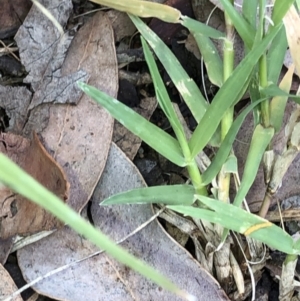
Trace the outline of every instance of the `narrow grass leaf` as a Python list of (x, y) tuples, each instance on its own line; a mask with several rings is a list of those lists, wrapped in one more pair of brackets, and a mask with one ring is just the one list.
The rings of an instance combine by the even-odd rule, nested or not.
[(240, 113), (238, 117), (236, 118), (217, 152), (217, 153), (214, 157), (213, 161), (203, 174), (202, 177), (203, 181), (203, 185), (208, 185), (219, 172), (227, 159), (230, 152), (232, 148), (233, 143), (238, 132), (247, 114), (253, 110), (253, 108), (266, 99), (261, 99), (250, 105)]
[(300, 101), (300, 95), (290, 94), (282, 89), (276, 85), (274, 84), (270, 84), (268, 87), (261, 89), (261, 93), (267, 96), (275, 97), (277, 96), (288, 97), (292, 99), (296, 102), (299, 103)]
[[(271, 100), (270, 105), (270, 122), (273, 127), (274, 127), (276, 133), (277, 132), (281, 129), (281, 128), (285, 109), (288, 98), (288, 96), (276, 96)], [(284, 92), (288, 93), (290, 90), (293, 78), (294, 70), (294, 66), (291, 66), (286, 73), (278, 87), (284, 91)]]
[[(256, 100), (261, 98), (261, 95), (259, 87), (259, 83), (258, 74), (256, 73), (252, 78), (250, 83), (249, 86), (249, 91), (251, 102), (253, 102), (253, 104)], [(260, 113), (260, 107), (256, 107), (253, 109), (254, 127), (260, 122), (261, 111)]]
[(200, 50), (200, 52), (203, 58), (208, 76), (210, 81), (215, 85), (219, 87), (221, 87), (223, 83), (223, 64), (218, 52), (214, 44), (211, 40), (211, 39), (204, 35), (200, 33), (191, 31), (193, 32), (191, 32), (195, 39)]
[(210, 38), (217, 39), (224, 38), (225, 36), (226, 35), (222, 32), (215, 29), (214, 28), (186, 16), (181, 16), (182, 21), (181, 24), (191, 31), (196, 33), (196, 32)]
[(205, 146), (209, 141), (216, 130), (223, 116), (227, 109), (237, 102), (238, 98), (245, 87), (243, 86), (250, 80), (250, 76), (254, 67), (261, 56), (280, 29), (281, 25), (273, 28), (267, 36), (263, 39), (259, 45), (250, 51), (244, 59), (238, 66), (232, 74), (219, 90), (193, 134), (189, 142), (190, 149), (193, 157), (197, 155)]
[(134, 24), (151, 47), (166, 70), (179, 92), (182, 96), (197, 122), (199, 122), (203, 116), (207, 108), (208, 108), (208, 104), (194, 81), (188, 75), (172, 52), (154, 32), (137, 17), (129, 15)]
[(272, 42), (267, 53), (268, 78), (268, 81), (277, 84), (280, 73), (281, 72), (284, 59), (288, 45), (286, 36), (285, 29), (286, 28), (282, 27)]
[(275, 25), (279, 24), (283, 19), (287, 12), (293, 4), (296, 1), (294, 0), (286, 0), (284, 1), (276, 0), (274, 4), (272, 15), (272, 19)]
[(156, 93), (156, 96), (161, 108), (168, 119), (174, 131), (180, 145), (184, 144), (184, 147), (188, 147), (186, 138), (184, 132), (184, 130), (175, 112), (174, 108), (172, 104), (165, 86), (158, 70), (155, 60), (149, 47), (143, 37), (141, 37), (142, 44), (146, 61), (150, 71)]
[(274, 128), (264, 128), (262, 125), (258, 124), (255, 129), (252, 138), (249, 150), (244, 169), (242, 181), (233, 203), (236, 206), (240, 206), (245, 197), (254, 181), (256, 177), (259, 166), (264, 153), (266, 149), (274, 135)]
[(234, 154), (230, 154), (225, 162), (223, 166), (223, 169), (224, 173), (235, 173), (235, 175), (238, 171), (238, 168), (237, 159), (235, 155)]
[[(156, 93), (158, 103), (166, 116), (170, 121), (170, 118), (173, 122), (177, 121), (180, 124), (177, 118), (172, 105), (167, 91), (164, 83), (159, 73), (156, 63), (148, 45), (145, 41), (145, 40), (141, 35), (141, 40), (144, 54), (153, 82)], [(159, 93), (159, 98), (158, 96)]]
[(220, 0), (225, 12), (228, 14), (236, 30), (248, 48), (249, 49), (253, 48), (252, 47), (255, 35), (255, 31), (253, 27), (240, 15), (234, 7), (229, 0)]
[(299, 250), (300, 250), (300, 238), (298, 238), (294, 243), (294, 249)]
[(174, 293), (187, 299), (187, 294), (153, 268), (141, 260), (135, 257), (116, 244), (100, 231), (95, 228), (88, 222), (66, 204), (45, 188), (8, 158), (2, 154), (0, 154), (0, 180), (5, 186), (9, 187), (16, 192), (31, 200), (47, 210), (74, 229), (78, 233), (84, 236), (100, 248), (107, 252), (118, 261), (126, 265), (152, 281), (162, 287)]
[(112, 116), (133, 133), (139, 137), (154, 149), (175, 164), (179, 166), (185, 166), (186, 164), (178, 141), (168, 134), (144, 118), (122, 103), (103, 92), (93, 87), (81, 82), (78, 82), (78, 86), (89, 96), (106, 109)]
[(158, 3), (146, 1), (134, 0), (126, 0), (128, 1), (120, 0), (90, 0), (90, 1), (106, 6), (141, 17), (145, 18), (154, 17), (170, 23), (179, 23), (181, 14), (180, 11), (170, 6)]
[(193, 204), (194, 200), (195, 189), (190, 185), (172, 185), (168, 186), (161, 186), (147, 187), (135, 189), (129, 191), (114, 195), (104, 200), (100, 205), (127, 204), (137, 204), (154, 203), (158, 203), (172, 205), (189, 205)]
[[(204, 203), (208, 207), (212, 209), (212, 210), (196, 208), (191, 206), (166, 206), (170, 209), (176, 212), (199, 219), (203, 219), (213, 223), (221, 225), (224, 227), (243, 234), (244, 233), (253, 226), (270, 222), (256, 215), (249, 213), (242, 209), (234, 206), (230, 204), (202, 196), (198, 196), (200, 201)], [(262, 228), (250, 233), (249, 236), (265, 243), (269, 246), (276, 249), (289, 254), (299, 254), (300, 250), (295, 250), (293, 247), (293, 240), (288, 234), (279, 227), (273, 224), (268, 227)]]
[[(219, 200), (213, 199), (199, 195), (195, 196), (204, 204), (208, 207), (213, 210), (218, 214), (222, 214), (223, 211), (229, 218), (229, 223), (237, 216), (240, 224), (241, 224), (240, 228), (237, 232), (244, 234), (246, 232), (254, 226), (269, 223), (269, 221), (265, 219), (254, 214), (248, 212), (241, 208), (225, 202), (220, 202)], [(274, 246), (274, 244), (279, 244), (283, 242), (287, 243), (287, 247), (286, 251), (291, 250), (291, 248), (293, 239), (281, 228), (273, 224), (272, 227), (265, 228), (263, 232), (252, 232), (253, 234), (249, 236), (264, 242), (270, 246)], [(265, 240), (265, 236), (267, 232), (270, 236)], [(282, 240), (278, 241), (279, 236)]]
[(252, 0), (250, 1), (243, 1), (242, 7), (242, 11), (244, 18), (253, 28), (254, 29), (256, 28), (257, 16), (257, 14), (258, 0)]
[(255, 47), (256, 43), (261, 41), (265, 33), (265, 22), (266, 4), (266, 0), (260, 0), (259, 3), (259, 12), (258, 21), (258, 25), (255, 37), (254, 47)]

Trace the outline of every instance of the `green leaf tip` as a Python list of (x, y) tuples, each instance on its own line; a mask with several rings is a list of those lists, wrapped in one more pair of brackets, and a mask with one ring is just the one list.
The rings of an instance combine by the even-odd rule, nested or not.
[(195, 190), (193, 186), (184, 184), (182, 185), (156, 186), (152, 187), (146, 187), (135, 189), (125, 192), (114, 195), (106, 199), (100, 204), (101, 206), (121, 204), (137, 204), (156, 203), (160, 203), (170, 205), (192, 205), (195, 199)]

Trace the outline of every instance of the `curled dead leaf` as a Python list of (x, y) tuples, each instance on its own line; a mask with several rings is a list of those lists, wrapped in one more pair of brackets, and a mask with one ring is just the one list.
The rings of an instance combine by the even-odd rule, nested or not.
[[(9, 274), (4, 267), (0, 264), (0, 280), (1, 278), (0, 285), (0, 300), (12, 293), (18, 288)], [(16, 296), (18, 297), (14, 298), (15, 301), (23, 301), (22, 297), (20, 296)]]
[[(47, 152), (39, 140), (35, 133), (31, 141), (20, 136), (8, 133), (1, 133), (0, 140), (0, 151), (6, 155), (26, 171), (48, 189), (58, 196), (62, 200), (66, 201), (68, 197), (69, 185), (62, 169)], [(0, 238), (5, 239), (17, 234), (22, 235), (26, 235), (43, 230), (48, 230), (62, 226), (62, 223), (49, 213), (35, 204), (7, 188), (3, 186), (0, 189)]]

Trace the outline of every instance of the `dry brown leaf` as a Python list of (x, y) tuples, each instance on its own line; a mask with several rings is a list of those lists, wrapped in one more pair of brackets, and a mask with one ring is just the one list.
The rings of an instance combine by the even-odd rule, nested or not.
[[(15, 36), (15, 40), (18, 44), (21, 60), (27, 71), (29, 73), (24, 80), (25, 83), (29, 83), (34, 91), (37, 91), (44, 76), (50, 60), (55, 52), (60, 39), (60, 35), (57, 29), (47, 17), (42, 13), (39, 10), (36, 6), (33, 6), (27, 16), (25, 20)], [(72, 3), (70, 0), (60, 1), (52, 1), (52, 6), (49, 5), (48, 1), (44, 0), (40, 3), (49, 9), (52, 14), (63, 27), (65, 27), (70, 15), (72, 8)]]
[[(19, 32), (20, 50), (23, 54), (25, 68), (30, 72), (26, 80), (33, 79), (36, 92), (29, 107), (30, 113), (23, 132), (26, 137), (33, 129), (42, 136), (46, 147), (56, 160), (61, 164), (67, 175), (70, 185), (70, 205), (77, 210), (81, 210), (91, 195), (104, 167), (111, 140), (113, 124), (113, 119), (107, 112), (86, 96), (81, 93), (76, 84), (77, 79), (86, 80), (85, 74), (89, 75), (89, 83), (115, 97), (117, 93), (117, 66), (112, 29), (110, 23), (103, 13), (98, 13), (85, 24), (76, 35), (72, 42), (70, 36), (66, 35), (60, 40), (56, 37), (57, 32), (48, 31), (46, 26), (41, 28), (38, 23), (43, 16), (36, 16), (41, 13), (37, 11), (29, 15)], [(56, 48), (49, 51), (47, 58), (44, 54), (46, 46), (40, 46), (39, 51), (30, 52), (22, 39), (29, 40), (29, 44), (40, 36), (47, 36), (52, 33), (53, 37), (47, 37), (44, 42), (55, 44)], [(62, 5), (62, 11), (69, 11), (68, 5), (57, 0), (57, 7)], [(49, 8), (54, 15), (58, 13), (55, 6), (53, 2)], [(29, 32), (31, 27), (39, 29), (40, 31)], [(43, 66), (45, 59), (48, 59), (48, 64)], [(60, 20), (65, 20), (66, 16), (60, 16)], [(52, 103), (61, 103), (56, 106)], [(47, 21), (42, 20), (42, 25)]]
[(300, 59), (299, 55), (300, 47), (300, 20), (299, 15), (296, 10), (294, 6), (292, 6), (289, 10), (285, 16), (283, 20), (285, 26), (286, 32), (289, 48), (290, 53), (296, 68), (297, 73), (299, 76), (300, 72)]
[[(81, 47), (73, 46), (69, 52), (69, 57), (64, 60), (73, 37), (66, 33), (64, 37), (60, 39), (57, 31), (49, 21), (34, 5), (16, 36), (22, 61), (29, 74), (25, 81), (32, 82), (32, 87), (35, 92), (32, 100), (31, 92), (24, 87), (0, 87), (0, 106), (9, 119), (9, 124), (6, 130), (29, 137), (34, 129), (42, 136), (44, 145), (61, 165), (66, 173), (71, 186), (70, 191), (70, 203), (74, 209), (80, 210), (89, 199), (104, 167), (111, 140), (113, 123), (111, 116), (87, 97), (81, 97), (82, 93), (76, 85), (76, 80), (80, 79), (84, 81), (87, 79), (86, 71), (90, 76), (90, 83), (114, 97), (117, 93), (117, 64), (115, 56), (114, 42), (111, 27), (107, 19), (99, 14), (90, 22), (87, 30), (83, 27), (77, 38), (82, 43)], [(43, 3), (58, 20), (64, 28), (72, 8), (71, 0), (62, 1), (55, 0)], [(1, 248), (11, 249), (4, 242), (0, 241)], [(77, 106), (67, 105), (63, 103), (79, 104)], [(86, 70), (76, 71), (80, 67)], [(5, 260), (7, 252), (1, 258)], [(73, 69), (77, 73), (70, 73)], [(35, 41), (39, 41), (38, 46)], [(53, 105), (57, 103), (61, 105)]]
[[(44, 280), (34, 288), (42, 294), (61, 300), (83, 301), (88, 300), (104, 300), (109, 301), (120, 300), (124, 301), (128, 300), (133, 301), (132, 295), (138, 300), (148, 300), (159, 301), (179, 300), (179, 298), (161, 289), (133, 271), (102, 254), (76, 265), (71, 268)], [(133, 254), (146, 261), (156, 268), (173, 281), (181, 288), (196, 296), (198, 300), (229, 300), (216, 281), (205, 271), (201, 267), (197, 261), (193, 259), (189, 253), (163, 232), (159, 224), (155, 221), (126, 241), (122, 245)], [(106, 207), (100, 207), (99, 202), (110, 195), (131, 189), (145, 186), (144, 180), (136, 168), (116, 146), (112, 144), (106, 167), (92, 197), (92, 205), (91, 212), (94, 224), (113, 239), (118, 240), (128, 234), (150, 218), (153, 214), (150, 205), (129, 205)], [(42, 275), (58, 267), (88, 255), (97, 249), (91, 243), (68, 228), (63, 228), (46, 239), (25, 247), (18, 251), (18, 261), (24, 277), (28, 281), (34, 280), (37, 276)]]
[[(61, 168), (46, 151), (35, 134), (31, 142), (20, 136), (12, 134), (1, 133), (0, 144), (0, 151), (6, 155), (31, 175), (39, 182), (65, 202), (69, 191), (69, 185)], [(1, 206), (0, 215), (0, 238), (6, 239), (17, 234), (22, 235), (26, 235), (38, 232), (44, 230), (48, 230), (60, 227), (62, 223), (52, 215), (37, 205), (21, 196), (2, 186), (0, 189), (0, 202)]]
[(17, 0), (13, 1), (7, 0), (1, 0), (0, 9), (0, 16), (1, 14), (0, 23), (0, 39), (4, 39), (10, 37), (14, 35), (25, 18), (32, 4), (31, 0)]
[[(51, 106), (48, 126), (44, 129), (41, 132), (47, 146), (54, 153), (54, 157), (61, 163), (67, 174), (71, 184), (70, 195), (70, 205), (77, 210), (81, 210), (89, 199), (93, 192), (94, 188), (98, 181), (104, 168), (112, 137), (113, 123), (113, 119), (106, 111), (84, 94), (76, 106), (69, 105)], [(88, 83), (116, 98), (118, 82), (117, 64), (115, 53), (113, 34), (110, 23), (105, 14), (99, 12), (83, 26), (73, 40), (62, 68), (62, 74), (69, 74), (83, 68), (90, 76)]]
[[(66, 44), (59, 41), (59, 33), (53, 28), (53, 24), (34, 6), (33, 6), (15, 37), (18, 44), (20, 56), (25, 67), (29, 73), (24, 82), (32, 83), (31, 87), (35, 92), (41, 84), (44, 75), (48, 81), (53, 77), (57, 80), (57, 76), (52, 76), (50, 72), (46, 73), (46, 69), (58, 69), (59, 65), (64, 58), (64, 49), (62, 46)], [(32, 92), (26, 87), (18, 87), (0, 86), (0, 107), (7, 122), (2, 130), (21, 135), (27, 134), (27, 138), (31, 138), (32, 132), (36, 127), (36, 132), (38, 132), (46, 127), (48, 123), (49, 108), (44, 108), (42, 112), (37, 112), (33, 119), (28, 109), (32, 100)], [(71, 0), (62, 1), (51, 2), (52, 5), (50, 9), (54, 16), (57, 17), (63, 27), (65, 26), (72, 8), (72, 4)], [(0, 250), (8, 250), (0, 257), (5, 260), (11, 247), (6, 241), (0, 240)], [(82, 95), (75, 91), (74, 95), (78, 98)], [(42, 1), (42, 4), (51, 4), (46, 1)], [(58, 92), (58, 99), (62, 99)], [(63, 92), (68, 90), (62, 87)], [(13, 238), (9, 241), (13, 244)], [(25, 126), (28, 130), (24, 131)], [(55, 63), (51, 64), (52, 60)]]
[(127, 13), (122, 12), (115, 10), (109, 10), (107, 13), (107, 17), (108, 17), (112, 25), (114, 32), (115, 42), (119, 42), (126, 37), (131, 37), (136, 31), (136, 29), (133, 23), (128, 16)]
[[(16, 285), (9, 274), (4, 267), (0, 264), (0, 280), (1, 278), (0, 285), (0, 300), (7, 296), (11, 294), (16, 290), (17, 290), (17, 286)], [(14, 297), (14, 301), (22, 301), (24, 300), (20, 297), (22, 296), (17, 296), (15, 299)]]
[(0, 238), (0, 264), (4, 265), (8, 257), (9, 253), (10, 253), (14, 242), (14, 238), (13, 237), (9, 237), (11, 238), (5, 239)]

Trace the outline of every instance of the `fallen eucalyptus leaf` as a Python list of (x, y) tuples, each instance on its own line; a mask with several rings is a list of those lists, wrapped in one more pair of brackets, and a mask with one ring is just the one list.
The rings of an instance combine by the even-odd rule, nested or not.
[[(80, 263), (70, 269), (45, 280), (35, 286), (35, 290), (43, 294), (59, 300), (96, 300), (100, 298), (104, 300), (140, 300), (181, 300), (145, 279), (131, 270), (102, 254), (86, 261)], [(214, 279), (202, 269), (198, 263), (182, 248), (165, 234), (155, 220), (121, 245), (137, 256), (143, 259), (163, 273), (181, 288), (196, 296), (198, 300), (229, 300)], [(132, 205), (108, 207), (100, 207), (99, 202), (110, 195), (126, 190), (144, 186), (144, 181), (136, 168), (116, 146), (112, 144), (106, 167), (92, 197), (91, 215), (95, 226), (116, 241), (129, 234), (153, 215), (150, 205)], [(18, 261), (25, 279), (30, 281), (43, 274), (60, 266), (90, 254), (97, 249), (85, 239), (66, 227), (45, 239), (28, 246), (18, 251)]]
[[(17, 287), (13, 280), (9, 274), (4, 267), (0, 263), (0, 280), (1, 278), (0, 285), (0, 300), (14, 292), (17, 288)], [(21, 296), (17, 296), (14, 300), (15, 301), (23, 301), (22, 297)]]
[[(34, 96), (29, 117), (24, 130), (26, 136), (33, 128), (43, 137), (45, 146), (53, 156), (61, 165), (65, 171), (70, 183), (70, 204), (75, 210), (80, 211), (89, 199), (104, 167), (112, 136), (113, 118), (102, 108), (96, 104), (86, 96), (81, 93), (74, 82), (80, 74), (88, 74), (90, 83), (114, 97), (117, 93), (117, 66), (112, 29), (108, 18), (100, 11), (82, 27), (72, 40), (67, 36), (63, 37), (66, 43), (61, 40), (57, 42), (57, 48), (52, 51), (53, 58), (48, 57), (49, 63)], [(56, 100), (62, 104), (45, 103), (45, 94), (49, 95), (50, 99), (55, 98), (51, 93), (51, 89), (55, 89), (57, 82), (52, 80), (57, 75), (63, 83), (68, 78), (72, 80), (67, 84), (69, 88), (61, 94), (61, 100)], [(38, 51), (35, 55), (37, 61), (41, 55)], [(48, 92), (43, 91), (44, 84), (48, 87)], [(29, 63), (26, 68), (33, 67)], [(65, 90), (63, 84), (60, 89)], [(69, 103), (64, 103), (64, 98)], [(21, 47), (21, 51), (27, 50)], [(35, 23), (31, 23), (33, 28)], [(49, 34), (44, 31), (44, 35)], [(74, 95), (73, 91), (77, 91)]]

